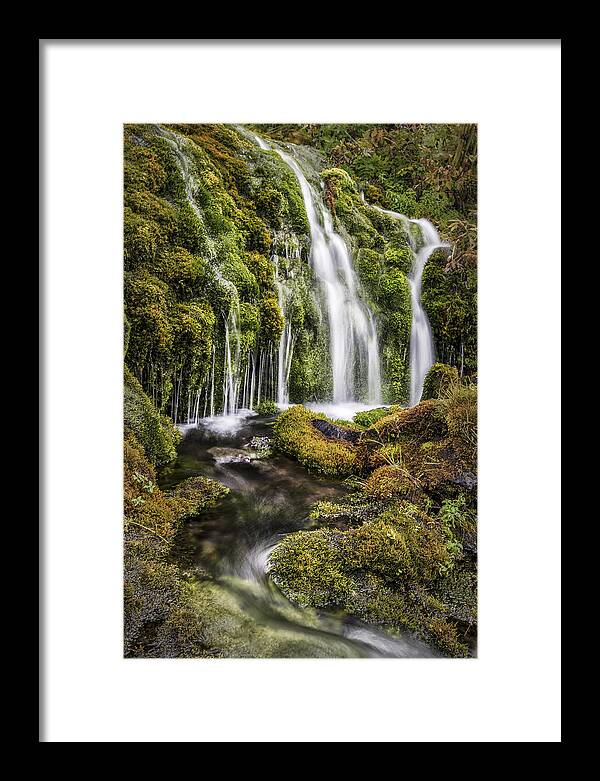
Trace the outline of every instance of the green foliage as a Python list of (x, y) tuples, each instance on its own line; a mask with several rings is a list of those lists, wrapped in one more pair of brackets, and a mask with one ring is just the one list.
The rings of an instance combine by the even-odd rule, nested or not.
[(400, 271), (407, 276), (412, 270), (414, 258), (412, 252), (408, 246), (395, 247), (391, 246), (384, 253), (385, 262), (387, 266)]
[(274, 443), (279, 450), (295, 458), (312, 472), (333, 476), (343, 477), (352, 473), (354, 465), (355, 453), (353, 446), (349, 443), (342, 440), (327, 438), (312, 425), (312, 420), (318, 417), (303, 406), (297, 405), (292, 407), (281, 414), (276, 421), (274, 428)]
[(452, 385), (459, 383), (459, 376), (456, 368), (440, 363), (434, 363), (429, 370), (425, 377), (421, 399), (435, 399), (446, 394)]
[(435, 340), (437, 352), (442, 362), (457, 367), (462, 374), (475, 375), (477, 368), (477, 328), (476, 269), (472, 267), (454, 268), (448, 266), (449, 260), (447, 252), (439, 250), (431, 254), (424, 270), (422, 280), (422, 302), (430, 321)]
[(262, 336), (265, 341), (278, 342), (284, 327), (284, 318), (276, 298), (272, 296), (264, 296), (260, 302), (260, 316), (261, 332)]
[(435, 217), (434, 211), (445, 213), (452, 210), (464, 213), (475, 207), (476, 181), (477, 130), (476, 125), (456, 124), (394, 124), (384, 125), (362, 124), (314, 124), (310, 125), (264, 125), (261, 130), (276, 138), (317, 147), (324, 153), (330, 166), (345, 170), (366, 193), (371, 201), (414, 217)]
[(278, 413), (279, 409), (277, 405), (274, 401), (270, 400), (263, 400), (258, 404), (256, 408), (256, 412), (260, 415), (274, 415)]
[(168, 419), (158, 413), (138, 382), (129, 369), (125, 367), (124, 380), (124, 427), (126, 436), (133, 435), (143, 448), (147, 458), (153, 464), (158, 465), (163, 464), (175, 458), (175, 446), (179, 438), (179, 434)]
[(397, 411), (399, 407), (393, 406), (389, 407), (382, 407), (356, 413), (353, 418), (353, 421), (360, 426), (364, 428), (368, 428), (381, 419)]

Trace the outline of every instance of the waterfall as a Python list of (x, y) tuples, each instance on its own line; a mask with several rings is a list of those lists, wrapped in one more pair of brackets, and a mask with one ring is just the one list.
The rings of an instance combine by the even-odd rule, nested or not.
[[(340, 235), (333, 229), (333, 220), (321, 197), (309, 183), (297, 162), (291, 155), (276, 147), (275, 150), (294, 173), (299, 183), (305, 206), (310, 227), (311, 242), (310, 263), (324, 296), (329, 329), (333, 387), (332, 395), (334, 404), (353, 401), (365, 394), (369, 403), (375, 405), (381, 402), (381, 383), (378, 340), (373, 315), (359, 297), (357, 280), (347, 246)], [(261, 149), (271, 148), (264, 140), (254, 136)]]
[(426, 262), (434, 251), (441, 247), (448, 247), (448, 243), (442, 242), (434, 226), (427, 219), (419, 219), (411, 221), (420, 226), (423, 242), (416, 254), (412, 272), (409, 278), (411, 292), (412, 320), (410, 342), (410, 406), (415, 405), (420, 401), (425, 377), (429, 369), (435, 361), (435, 351), (433, 337), (430, 324), (421, 301), (422, 277)]
[[(288, 309), (288, 299), (290, 292), (286, 283), (285, 272), (280, 266), (280, 257), (274, 253), (273, 258), (275, 265), (275, 277), (279, 306), (284, 316), (284, 326), (280, 338), (278, 350), (277, 381), (277, 404), (282, 405), (287, 405), (289, 401), (289, 378), (295, 341), (295, 335), (292, 330)], [(285, 245), (286, 261), (289, 260), (287, 241)]]
[[(412, 271), (408, 278), (411, 294), (412, 319), (410, 341), (410, 394), (409, 405), (413, 406), (420, 402), (425, 377), (429, 369), (435, 361), (435, 348), (430, 323), (421, 302), (422, 276), (427, 260), (436, 249), (449, 247), (448, 242), (442, 242), (435, 227), (426, 219), (410, 219), (400, 213), (373, 206), (377, 210), (402, 221), (406, 228), (414, 255), (414, 259)], [(421, 240), (420, 247), (417, 251), (410, 227), (412, 223), (420, 228)]]

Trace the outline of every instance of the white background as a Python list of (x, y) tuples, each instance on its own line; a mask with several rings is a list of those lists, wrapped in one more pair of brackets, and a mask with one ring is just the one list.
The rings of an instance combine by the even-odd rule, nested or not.
[[(547, 742), (560, 740), (559, 703), (560, 203), (560, 45), (444, 45), (405, 43), (326, 45), (227, 45), (199, 42), (154, 45), (45, 43), (41, 51), (45, 108), (43, 190), (45, 209), (45, 507), (45, 741), (56, 742)], [(122, 308), (122, 122), (223, 122), (479, 122), (480, 509), (480, 638), (478, 660), (122, 660), (121, 485)]]

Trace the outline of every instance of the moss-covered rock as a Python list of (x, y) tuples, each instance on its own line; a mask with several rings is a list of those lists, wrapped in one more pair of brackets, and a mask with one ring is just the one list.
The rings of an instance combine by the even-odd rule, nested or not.
[(364, 428), (368, 428), (381, 419), (395, 413), (400, 407), (393, 405), (390, 407), (381, 407), (356, 413), (353, 418), (353, 421), (358, 425)]
[(175, 446), (179, 440), (179, 434), (169, 419), (159, 414), (139, 383), (130, 370), (125, 367), (124, 374), (124, 427), (126, 437), (132, 435), (142, 446), (147, 458), (152, 464), (159, 465), (174, 459), (176, 455)]
[[(468, 652), (449, 608), (438, 595), (452, 592), (452, 586), (444, 590), (444, 581), (454, 569), (456, 558), (462, 556), (462, 550), (449, 544), (449, 537), (440, 519), (430, 515), (409, 502), (402, 501), (379, 514), (376, 518), (344, 531), (329, 528), (289, 535), (274, 549), (270, 559), (270, 576), (282, 591), (296, 604), (304, 606), (337, 608), (356, 614), (367, 620), (411, 630), (438, 646), (448, 655), (463, 656)], [(467, 599), (472, 606), (474, 597), (472, 592)]]
[(185, 511), (185, 516), (196, 515), (205, 510), (215, 506), (219, 500), (229, 493), (229, 488), (211, 479), (201, 476), (195, 476), (186, 479), (181, 482), (171, 491), (171, 495), (176, 499), (183, 500), (189, 504)]
[(183, 519), (200, 513), (216, 504), (230, 490), (214, 481), (199, 476), (185, 480), (168, 494), (157, 486), (155, 468), (148, 458), (143, 446), (130, 431), (124, 443), (124, 604), (125, 656), (163, 657), (208, 655), (198, 628), (198, 617), (189, 602), (186, 584), (178, 567), (169, 561), (172, 542)]
[(445, 364), (438, 363), (434, 363), (425, 376), (421, 400), (428, 399), (436, 399), (444, 395), (448, 392), (452, 385), (459, 383), (459, 375), (456, 368)]
[(278, 417), (274, 427), (274, 444), (282, 452), (295, 458), (312, 472), (332, 476), (343, 477), (352, 473), (354, 468), (355, 452), (353, 445), (344, 440), (327, 438), (311, 424), (317, 418), (328, 420), (325, 416), (317, 415), (299, 404), (287, 410)]
[(274, 415), (278, 413), (279, 409), (275, 401), (269, 400), (262, 400), (256, 407), (256, 412), (260, 415)]

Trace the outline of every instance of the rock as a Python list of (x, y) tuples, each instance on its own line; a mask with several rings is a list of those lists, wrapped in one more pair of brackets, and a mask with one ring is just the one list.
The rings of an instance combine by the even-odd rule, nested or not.
[(326, 437), (347, 441), (353, 443), (357, 442), (362, 432), (346, 428), (322, 419), (314, 419), (311, 421), (314, 428), (315, 428)]
[(453, 481), (455, 484), (465, 488), (470, 491), (477, 489), (477, 477), (473, 472), (466, 471), (456, 477)]
[(271, 441), (269, 437), (263, 436), (262, 437), (254, 436), (247, 445), (254, 451), (253, 456), (255, 458), (260, 459), (269, 457), (272, 453), (271, 445)]
[(209, 452), (215, 462), (220, 464), (233, 463), (250, 463), (252, 459), (250, 455), (245, 451), (241, 449), (222, 447), (212, 447), (206, 452)]

